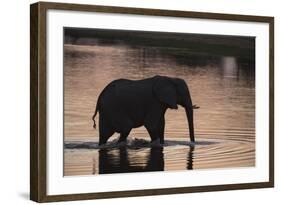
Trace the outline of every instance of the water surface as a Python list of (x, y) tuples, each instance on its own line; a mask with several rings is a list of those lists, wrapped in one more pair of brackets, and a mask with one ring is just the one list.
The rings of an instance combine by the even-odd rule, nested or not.
[[(154, 171), (186, 170), (206, 168), (215, 168), (244, 167), (255, 166), (255, 73), (249, 62), (235, 56), (213, 55), (209, 53), (194, 52), (175, 48), (168, 48), (132, 46), (121, 44), (110, 45), (105, 44), (87, 45), (80, 45), (64, 44), (64, 51), (64, 158), (64, 175), (85, 175), (111, 173)], [(154, 147), (149, 144), (150, 137), (144, 127), (133, 129), (130, 134), (127, 146), (118, 146), (114, 144), (119, 135), (117, 133), (110, 139), (109, 146), (101, 149), (98, 145), (98, 130), (93, 129), (93, 123), (91, 119), (95, 109), (97, 98), (103, 88), (111, 81), (120, 78), (126, 78), (136, 80), (154, 76), (161, 75), (183, 78), (188, 84), (193, 102), (201, 107), (194, 112), (194, 121), (196, 144), (189, 144), (189, 131), (184, 109), (168, 110), (165, 116), (166, 123), (165, 128), (165, 145), (161, 147)]]

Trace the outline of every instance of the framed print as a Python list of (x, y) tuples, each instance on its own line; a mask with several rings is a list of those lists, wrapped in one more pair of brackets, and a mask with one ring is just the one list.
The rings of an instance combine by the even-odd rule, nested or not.
[(163, 10), (39, 2), (31, 5), (30, 22), (31, 101), (30, 168), (30, 199), (39, 202), (43, 202), (184, 193), (274, 187), (274, 64), (274, 17)]

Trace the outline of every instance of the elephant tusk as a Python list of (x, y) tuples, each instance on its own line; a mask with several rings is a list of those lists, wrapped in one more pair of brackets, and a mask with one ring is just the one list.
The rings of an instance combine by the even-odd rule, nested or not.
[(201, 106), (197, 106), (196, 104), (191, 107), (194, 109), (199, 109), (200, 107)]

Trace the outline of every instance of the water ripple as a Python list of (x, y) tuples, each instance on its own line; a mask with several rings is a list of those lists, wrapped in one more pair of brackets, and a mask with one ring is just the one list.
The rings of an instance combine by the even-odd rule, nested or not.
[[(255, 166), (255, 147), (254, 134), (250, 135), (250, 133), (244, 135), (240, 132), (232, 132), (228, 130), (227, 135), (221, 131), (217, 132), (201, 134), (197, 135), (195, 143), (191, 143), (185, 138), (170, 138), (166, 139), (164, 145), (155, 144), (151, 144), (149, 140), (137, 138), (129, 138), (126, 144), (117, 144), (117, 138), (100, 147), (96, 141), (89, 141), (85, 142), (81, 141), (68, 141), (64, 143), (65, 153), (65, 175), (74, 175), (116, 173), (137, 172), (153, 171), (193, 169), (218, 168), (236, 167)], [(83, 160), (76, 160), (80, 156)], [(178, 135), (184, 135), (183, 133)]]

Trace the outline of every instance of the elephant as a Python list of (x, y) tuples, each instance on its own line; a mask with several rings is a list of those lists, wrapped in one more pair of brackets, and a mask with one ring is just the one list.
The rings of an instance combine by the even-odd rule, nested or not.
[(194, 133), (193, 110), (199, 108), (198, 106), (192, 104), (192, 101), (188, 87), (183, 79), (157, 75), (156, 76), (140, 80), (117, 79), (111, 82), (103, 89), (98, 98), (95, 111), (92, 119), (94, 123), (93, 127), (96, 128), (95, 117), (99, 111), (99, 145), (104, 145), (115, 132), (120, 133), (120, 136), (117, 142), (125, 142), (131, 130), (138, 127), (143, 126), (146, 128), (150, 136), (152, 143), (156, 141), (160, 142), (160, 144), (164, 144), (165, 113), (168, 108), (173, 109), (178, 109), (178, 104), (185, 108), (186, 116), (188, 120), (190, 140), (195, 143)]

